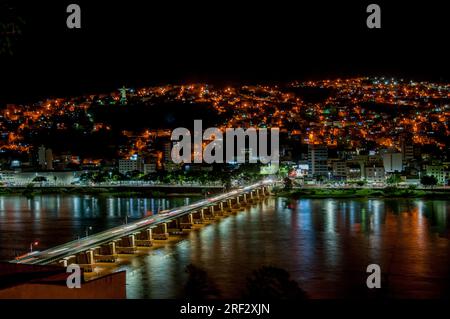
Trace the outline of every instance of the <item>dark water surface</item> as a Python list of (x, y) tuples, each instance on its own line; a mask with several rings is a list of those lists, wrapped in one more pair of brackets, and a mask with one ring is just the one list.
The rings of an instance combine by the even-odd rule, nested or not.
[(28, 252), (30, 248), (30, 243), (38, 240), (39, 244), (35, 249), (42, 250), (85, 236), (87, 230), (91, 234), (125, 223), (126, 219), (132, 221), (162, 210), (187, 204), (191, 202), (192, 198), (121, 198), (110, 196), (72, 195), (44, 195), (31, 198), (21, 196), (0, 196), (0, 260), (9, 260), (20, 254)]
[[(185, 266), (191, 263), (203, 267), (221, 290), (223, 297), (239, 297), (242, 293), (246, 277), (255, 269), (263, 265), (273, 265), (286, 269), (307, 293), (314, 298), (366, 297), (371, 295), (366, 287), (366, 267), (370, 264), (380, 264), (383, 276), (383, 293), (390, 297), (409, 298), (424, 298), (449, 296), (450, 290), (450, 201), (413, 199), (360, 199), (310, 199), (292, 200), (272, 197), (235, 215), (224, 218), (199, 230), (193, 230), (181, 241), (168, 243), (159, 248), (150, 250), (148, 254), (132, 258), (129, 264), (119, 267), (127, 272), (127, 293), (129, 298), (174, 298), (180, 295), (186, 279)], [(89, 196), (40, 196), (30, 200), (23, 197), (0, 197), (0, 250), (2, 258), (11, 257), (12, 251), (26, 248), (32, 240), (39, 238), (41, 249), (73, 239), (83, 234), (87, 226), (92, 225), (95, 232), (122, 223), (126, 214), (133, 218), (139, 218), (151, 211), (158, 211), (158, 205), (165, 208), (185, 204), (193, 199), (131, 199)]]
[(449, 295), (450, 253), (449, 233), (450, 225), (450, 201), (429, 201), (410, 199), (390, 200), (380, 199), (362, 200), (308, 199), (293, 201), (281, 198), (272, 198), (235, 216), (228, 217), (199, 231), (192, 231), (185, 240), (154, 251), (148, 256), (134, 258), (132, 264), (121, 268), (128, 271), (128, 298), (176, 298), (186, 281), (185, 266), (191, 263), (205, 268), (221, 290), (224, 297), (236, 297), (241, 296), (246, 277), (252, 270), (264, 265), (274, 265), (288, 270), (292, 276), (312, 298), (364, 297), (373, 295), (366, 287), (367, 266), (374, 263), (380, 265), (383, 275), (384, 294), (391, 297), (404, 297), (425, 298)]

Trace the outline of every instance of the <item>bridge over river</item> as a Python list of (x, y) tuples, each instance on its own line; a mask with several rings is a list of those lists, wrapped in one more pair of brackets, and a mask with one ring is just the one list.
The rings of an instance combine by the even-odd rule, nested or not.
[(10, 262), (41, 265), (54, 264), (64, 266), (75, 263), (81, 266), (85, 272), (92, 272), (97, 262), (116, 262), (119, 254), (135, 254), (138, 247), (151, 247), (154, 240), (167, 240), (171, 234), (176, 234), (186, 229), (191, 229), (194, 224), (202, 224), (221, 216), (237, 211), (244, 206), (258, 201), (269, 193), (275, 181), (265, 180), (254, 184), (198, 201), (192, 204), (161, 212), (157, 214), (73, 241), (58, 246), (44, 251), (36, 251), (17, 258)]

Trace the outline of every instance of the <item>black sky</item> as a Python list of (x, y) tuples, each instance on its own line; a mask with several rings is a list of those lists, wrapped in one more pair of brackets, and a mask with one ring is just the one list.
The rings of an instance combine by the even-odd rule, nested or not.
[[(49, 96), (73, 95), (110, 90), (123, 85), (145, 85), (165, 83), (200, 81), (224, 83), (239, 81), (260, 82), (297, 79), (362, 75), (383, 75), (449, 81), (450, 77), (449, 48), (450, 14), (444, 1), (428, 1), (421, 3), (406, 1), (342, 1), (316, 1), (308, 3), (280, 0), (273, 2), (245, 1), (153, 1), (131, 0), (119, 2), (101, 1), (60, 0), (56, 1), (7, 1), (25, 22), (22, 35), (16, 41), (13, 56), (0, 55), (0, 104), (19, 102)], [(70, 3), (79, 3), (82, 10), (82, 30), (70, 30), (66, 28), (66, 6)], [(382, 30), (369, 30), (366, 26), (366, 6), (374, 2), (382, 7)]]

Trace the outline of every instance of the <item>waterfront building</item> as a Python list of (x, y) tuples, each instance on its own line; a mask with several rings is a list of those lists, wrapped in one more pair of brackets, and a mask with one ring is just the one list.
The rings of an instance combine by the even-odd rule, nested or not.
[(402, 153), (395, 153), (389, 152), (382, 155), (384, 169), (386, 173), (402, 172), (403, 170), (403, 157)]
[(385, 182), (385, 170), (383, 166), (379, 165), (372, 165), (374, 166), (369, 166), (365, 168), (365, 177), (368, 183), (376, 184), (380, 184)]
[(440, 164), (435, 164), (431, 165), (426, 165), (426, 175), (430, 176), (434, 176), (437, 180), (438, 184), (445, 184), (446, 180), (445, 179), (446, 175), (445, 173), (444, 166)]
[(121, 174), (125, 174), (129, 172), (136, 171), (143, 172), (144, 170), (144, 163), (143, 158), (137, 155), (134, 155), (127, 159), (119, 159), (119, 171)]
[(308, 147), (308, 155), (309, 177), (328, 177), (328, 168), (327, 164), (328, 156), (328, 149), (326, 145), (321, 145), (310, 144)]

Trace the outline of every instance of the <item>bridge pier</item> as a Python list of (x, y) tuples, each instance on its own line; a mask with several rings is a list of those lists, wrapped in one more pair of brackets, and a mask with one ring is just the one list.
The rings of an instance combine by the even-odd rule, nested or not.
[[(138, 247), (151, 247), (154, 240), (168, 240), (170, 232), (181, 234), (184, 229), (191, 229), (194, 224), (208, 223), (220, 216), (226, 216), (228, 212), (236, 212), (252, 203), (258, 203), (271, 194), (272, 186), (265, 183), (260, 183), (254, 186), (245, 188), (218, 196), (219, 199), (212, 198), (201, 202), (200, 208), (196, 205), (191, 205), (182, 209), (174, 209), (161, 217), (164, 222), (154, 221), (149, 226), (147, 221), (136, 223), (129, 227), (124, 227), (117, 235), (115, 230), (107, 235), (93, 235), (88, 238), (80, 240), (78, 245), (69, 244), (65, 245), (66, 252), (52, 257), (43, 253), (36, 253), (35, 262), (45, 264), (51, 263), (66, 267), (71, 264), (77, 263), (87, 272), (92, 271), (96, 262), (116, 262), (118, 254), (135, 254)], [(19, 257), (16, 262), (21, 262)]]
[(179, 220), (179, 228), (182, 229), (191, 229), (194, 223), (193, 216), (193, 214), (191, 213), (180, 217)]
[(136, 248), (135, 235), (130, 235), (122, 237), (119, 241), (118, 241), (116, 246), (116, 250), (118, 253), (127, 254), (132, 254), (136, 253)]
[(89, 249), (89, 250), (79, 253), (76, 256), (76, 263), (86, 272), (92, 272), (94, 268), (94, 253), (93, 249)]
[(232, 210), (231, 210), (229, 205), (228, 200), (225, 200), (220, 203), (221, 211), (221, 215), (224, 216), (229, 216), (227, 215), (231, 214)]
[(76, 256), (72, 255), (70, 256), (64, 257), (64, 258), (55, 263), (56, 264), (63, 267), (66, 267), (72, 264), (77, 263)]
[(113, 240), (112, 242), (105, 244), (104, 244), (99, 247), (94, 248), (94, 260), (97, 262), (116, 262), (117, 259), (116, 244)]
[(266, 187), (262, 187), (262, 195), (264, 198), (267, 194)]
[(249, 201), (252, 205), (253, 204), (255, 203), (255, 198), (254, 191), (251, 191), (249, 194), (249, 198), (250, 196)]
[(238, 195), (235, 199), (234, 197), (235, 204), (234, 202), (234, 205), (232, 205), (232, 210), (233, 212), (237, 212), (241, 207), (241, 205), (240, 200)]
[(262, 198), (263, 197), (265, 197), (270, 195), (270, 190), (269, 186), (263, 186), (261, 189)]
[(215, 218), (215, 213), (214, 206), (210, 206), (210, 207), (203, 209), (202, 210), (204, 211), (204, 215), (207, 220), (214, 220)]
[(167, 223), (160, 223), (162, 224), (158, 224), (155, 228), (152, 228), (152, 238), (155, 240), (167, 240), (169, 237), (168, 229), (167, 227)]
[(226, 210), (231, 213), (233, 212), (233, 208), (232, 201), (233, 200), (229, 199), (227, 201), (227, 206)]
[(136, 245), (140, 247), (151, 247), (152, 245), (152, 229), (150, 228), (143, 230), (136, 234)]
[(216, 216), (224, 216), (225, 214), (223, 207), (223, 203), (221, 202), (213, 206), (214, 207), (214, 211)]
[(248, 200), (248, 196), (245, 192), (243, 195), (243, 201), (242, 201), (244, 206), (249, 206), (251, 204), (249, 198)]
[(214, 208), (217, 213), (217, 215), (222, 216), (226, 215), (224, 214), (223, 203), (221, 202), (219, 203), (215, 205), (214, 204)]
[(265, 186), (258, 188), (251, 192), (250, 193), (253, 203), (255, 203), (261, 200), (270, 195), (270, 189), (268, 186)]
[(200, 211), (196, 211), (192, 213), (193, 217), (193, 220), (194, 224), (203, 224), (205, 219), (203, 209), (198, 210)]
[(181, 232), (182, 230), (180, 226), (180, 222), (179, 218), (176, 218), (167, 222), (167, 232), (170, 234), (176, 234)]

